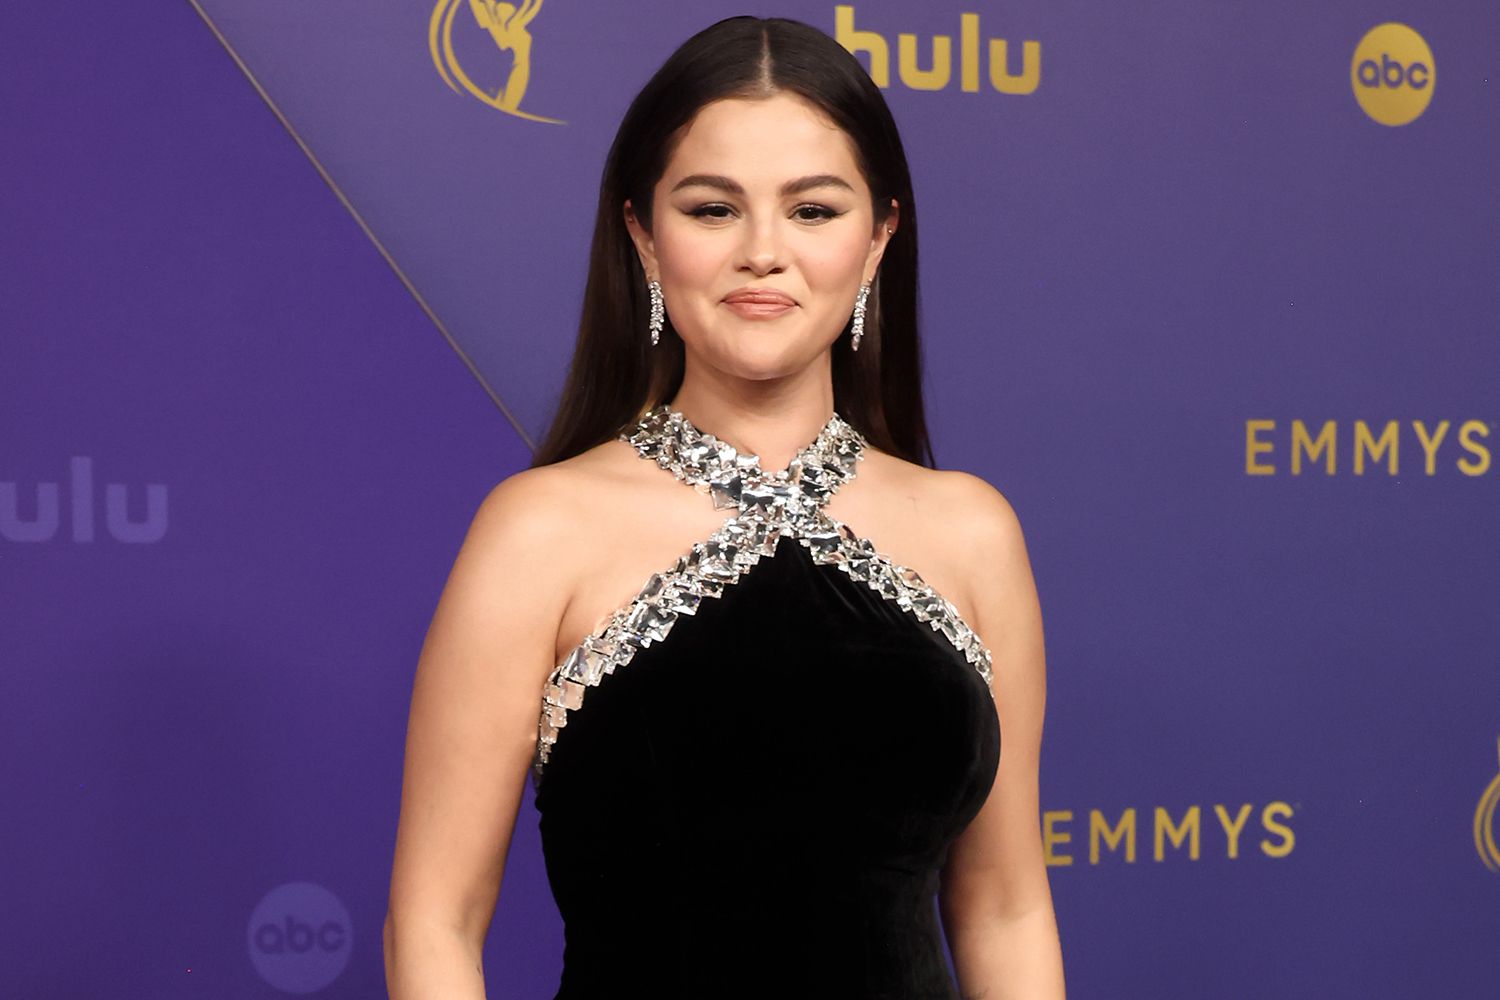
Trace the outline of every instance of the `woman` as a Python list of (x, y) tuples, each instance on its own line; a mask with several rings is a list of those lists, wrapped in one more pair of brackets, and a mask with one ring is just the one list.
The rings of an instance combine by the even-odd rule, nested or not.
[[(1021, 530), (1004, 496), (974, 475), (931, 469), (918, 366), (915, 210), (904, 152), (884, 99), (855, 59), (824, 34), (792, 20), (733, 18), (708, 27), (673, 54), (630, 106), (606, 162), (578, 345), (556, 419), (531, 468), (502, 482), (481, 504), (444, 591), (417, 669), (386, 939), (387, 977), (396, 999), (483, 997), (480, 957), (526, 777), (534, 780), (548, 875), (567, 928), (560, 998), (734, 996), (1062, 998), (1061, 955), (1038, 830), (1038, 760), (1044, 701), (1043, 628)], [(945, 934), (958, 983), (943, 958)]]

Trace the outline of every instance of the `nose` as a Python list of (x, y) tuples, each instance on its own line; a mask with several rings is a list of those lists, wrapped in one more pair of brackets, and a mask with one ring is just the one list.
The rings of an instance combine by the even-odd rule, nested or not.
[(777, 220), (770, 214), (763, 214), (746, 222), (742, 230), (743, 236), (740, 248), (741, 259), (738, 266), (751, 270), (757, 276), (781, 272), (785, 266), (785, 250)]

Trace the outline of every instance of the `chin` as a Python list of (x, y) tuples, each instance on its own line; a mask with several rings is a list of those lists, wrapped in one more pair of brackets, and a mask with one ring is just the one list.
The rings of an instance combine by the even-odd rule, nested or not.
[(793, 342), (775, 342), (768, 339), (755, 343), (740, 342), (719, 354), (715, 360), (716, 366), (738, 377), (758, 381), (777, 379), (798, 373), (817, 360), (826, 347), (814, 344)]

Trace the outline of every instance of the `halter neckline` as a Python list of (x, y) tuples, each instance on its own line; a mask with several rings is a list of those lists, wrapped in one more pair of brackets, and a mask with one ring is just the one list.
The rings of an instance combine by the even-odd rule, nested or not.
[(715, 508), (738, 507), (708, 538), (694, 544), (670, 567), (652, 574), (635, 598), (602, 617), (591, 632), (556, 665), (544, 685), (533, 778), (537, 781), (570, 711), (581, 708), (585, 691), (632, 660), (637, 652), (665, 640), (679, 617), (696, 615), (702, 600), (718, 597), (763, 559), (774, 556), (782, 539), (793, 539), (817, 566), (832, 567), (871, 589), (945, 638), (975, 669), (993, 698), (991, 655), (976, 632), (964, 620), (956, 607), (924, 581), (915, 570), (896, 563), (823, 508), (831, 495), (854, 477), (865, 445), (864, 437), (835, 412), (812, 442), (799, 451), (785, 470), (767, 475), (756, 457), (698, 429), (681, 413), (661, 403), (621, 429), (618, 437), (679, 479), (712, 496)]
[(835, 410), (812, 441), (797, 451), (786, 468), (770, 474), (761, 467), (759, 456), (738, 449), (713, 434), (700, 430), (681, 412), (663, 403), (647, 411), (635, 424), (623, 428), (619, 437), (635, 446), (641, 457), (651, 458), (679, 479), (713, 496), (715, 507), (745, 506), (748, 501), (764, 506), (786, 506), (785, 499), (797, 494), (819, 506), (841, 483), (852, 478), (866, 442)]

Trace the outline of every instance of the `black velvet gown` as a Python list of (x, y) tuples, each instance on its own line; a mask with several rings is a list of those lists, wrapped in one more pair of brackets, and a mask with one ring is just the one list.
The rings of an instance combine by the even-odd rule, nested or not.
[(764, 475), (756, 459), (693, 427), (681, 414), (661, 405), (621, 432), (640, 452), (736, 514), (670, 568), (652, 576), (637, 598), (605, 619), (553, 672), (546, 685), (534, 779), (547, 875), (565, 923), (564, 971), (556, 1000), (626, 997), (804, 997), (903, 1000), (959, 997), (944, 955), (934, 896), (948, 848), (981, 808), (996, 775), (1001, 745), (987, 650), (948, 601), (820, 509), (840, 484), (853, 478), (864, 440), (836, 414), (783, 473)]

